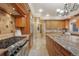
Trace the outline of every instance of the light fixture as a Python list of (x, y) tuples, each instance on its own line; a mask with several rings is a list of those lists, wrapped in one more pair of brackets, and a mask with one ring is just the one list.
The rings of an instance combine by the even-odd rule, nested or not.
[(12, 9), (15, 10), (15, 8)]
[(66, 9), (65, 12), (68, 12)]
[(60, 10), (60, 13), (63, 13), (64, 11), (65, 10)]
[(5, 15), (8, 17), (10, 17), (10, 14), (8, 13)]
[(37, 11), (42, 12), (43, 12), (43, 9), (40, 9)]
[(55, 10), (58, 12), (60, 12), (60, 9)]
[(64, 3), (64, 8), (62, 9), (58, 9), (56, 10), (57, 12), (58, 17), (59, 15), (64, 16), (66, 16), (70, 13), (79, 9), (79, 4), (77, 3)]

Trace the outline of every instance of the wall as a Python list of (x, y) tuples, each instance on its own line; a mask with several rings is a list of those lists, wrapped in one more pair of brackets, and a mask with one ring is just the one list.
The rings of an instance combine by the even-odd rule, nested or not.
[(14, 19), (11, 15), (4, 13), (0, 13), (0, 39), (5, 38), (7, 38), (14, 35), (15, 30), (15, 26)]

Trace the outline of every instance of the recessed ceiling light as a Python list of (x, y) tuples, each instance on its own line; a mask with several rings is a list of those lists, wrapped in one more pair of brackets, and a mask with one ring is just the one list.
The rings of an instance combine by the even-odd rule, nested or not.
[(46, 17), (47, 15), (47, 17), (51, 15), (47, 14)]
[(12, 9), (15, 10), (15, 8)]
[(60, 12), (60, 9), (55, 10), (58, 12)]
[(42, 12), (43, 12), (43, 9), (40, 9), (37, 11)]

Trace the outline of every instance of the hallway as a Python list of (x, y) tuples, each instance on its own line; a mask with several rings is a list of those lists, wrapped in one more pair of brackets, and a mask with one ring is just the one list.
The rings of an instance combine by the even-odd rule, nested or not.
[(46, 48), (46, 40), (44, 35), (42, 38), (40, 33), (38, 33), (38, 35), (33, 36), (33, 45), (31, 50), (30, 51), (29, 56), (48, 56), (48, 52)]

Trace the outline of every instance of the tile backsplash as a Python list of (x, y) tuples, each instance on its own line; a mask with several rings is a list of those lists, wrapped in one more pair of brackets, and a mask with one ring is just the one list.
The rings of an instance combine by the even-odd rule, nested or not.
[[(0, 14), (0, 36), (5, 35), (5, 34), (9, 34), (12, 35), (9, 33), (15, 33), (15, 26), (14, 19), (11, 15), (7, 14)], [(1, 38), (2, 37), (0, 37), (0, 38)]]

